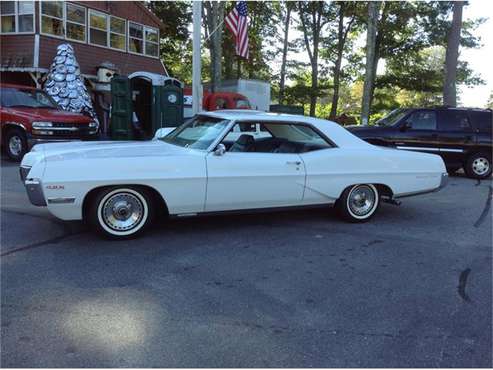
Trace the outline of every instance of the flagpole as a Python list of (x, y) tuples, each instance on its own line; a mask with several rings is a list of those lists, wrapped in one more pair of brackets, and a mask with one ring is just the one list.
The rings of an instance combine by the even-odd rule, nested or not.
[(202, 11), (202, 1), (193, 1), (193, 48), (192, 71), (192, 110), (194, 115), (202, 110), (202, 95), (203, 93), (201, 81), (201, 33)]

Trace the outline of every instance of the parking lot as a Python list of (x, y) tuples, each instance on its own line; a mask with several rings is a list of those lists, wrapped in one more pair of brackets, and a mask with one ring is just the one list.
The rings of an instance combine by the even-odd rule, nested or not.
[(367, 224), (342, 223), (331, 210), (302, 211), (241, 216), (224, 216), (164, 221), (138, 239), (121, 242), (102, 241), (78, 222), (63, 223), (50, 216), (46, 209), (30, 206), (19, 178), (17, 165), (2, 160), (1, 217), (1, 366), (6, 367), (487, 367), (492, 366), (492, 180), (479, 182), (458, 175), (451, 178), (448, 186), (441, 192), (405, 199), (400, 207), (384, 204), (377, 215)]

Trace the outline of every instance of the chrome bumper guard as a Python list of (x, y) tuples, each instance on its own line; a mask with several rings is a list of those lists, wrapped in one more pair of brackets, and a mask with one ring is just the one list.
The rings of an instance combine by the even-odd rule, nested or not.
[(36, 206), (47, 206), (44, 196), (41, 183), (37, 180), (26, 180), (25, 183), (26, 191), (29, 199), (32, 204)]

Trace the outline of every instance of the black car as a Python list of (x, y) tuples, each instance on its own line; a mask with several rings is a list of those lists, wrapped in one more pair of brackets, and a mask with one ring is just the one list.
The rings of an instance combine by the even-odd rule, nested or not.
[(377, 145), (394, 147), (400, 149), (412, 150), (438, 154), (442, 157), (449, 173), (453, 173), (463, 167), (469, 177), (480, 179), (488, 178), (492, 172), (492, 131), (493, 121), (491, 109), (473, 109), (441, 107), (437, 108), (420, 108), (398, 109), (376, 122), (375, 126), (357, 126), (347, 127), (352, 133), (370, 143)]

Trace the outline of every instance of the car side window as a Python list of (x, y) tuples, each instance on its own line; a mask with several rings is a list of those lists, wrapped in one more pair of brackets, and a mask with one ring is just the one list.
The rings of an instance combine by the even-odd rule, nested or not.
[(411, 130), (437, 130), (437, 124), (436, 113), (433, 111), (421, 110), (423, 111), (417, 111), (411, 114), (406, 120), (406, 122), (409, 126), (408, 128)]
[(493, 121), (492, 117), (493, 113), (490, 111), (469, 111), (469, 117), (472, 123), (477, 131), (491, 134), (492, 132)]
[(471, 131), (472, 129), (468, 116), (466, 111), (452, 110), (440, 111), (440, 116), (439, 129), (442, 131)]
[[(309, 126), (290, 122), (244, 122), (236, 124), (226, 136), (223, 142), (229, 152), (249, 152), (272, 153), (303, 153), (316, 150), (331, 148), (332, 146), (328, 141), (315, 130)], [(254, 132), (248, 131), (254, 128)]]

